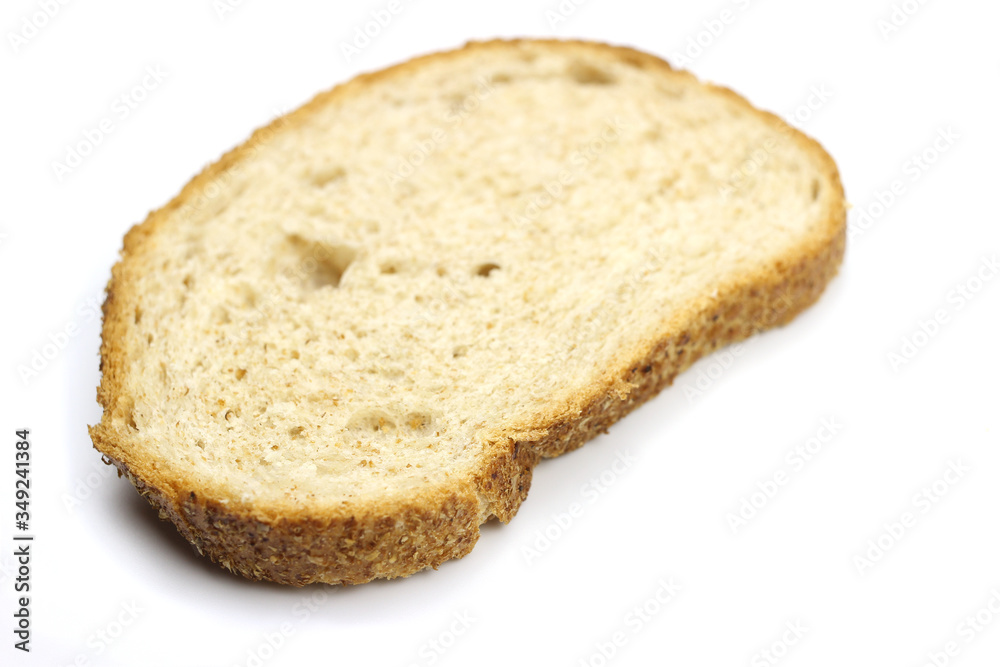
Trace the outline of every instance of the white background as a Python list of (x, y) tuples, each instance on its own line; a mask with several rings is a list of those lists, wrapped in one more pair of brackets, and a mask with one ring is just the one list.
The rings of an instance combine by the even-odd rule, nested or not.
[[(898, 30), (885, 33), (894, 6), (890, 0), (654, 2), (590, 0), (553, 26), (545, 13), (558, 3), (410, 0), (350, 63), (340, 50), (384, 3), (247, 2), (220, 16), (218, 2), (69, 2), (33, 34), (24, 24), (41, 10), (34, 0), (6, 1), (0, 14), (0, 148), (0, 250), (3, 344), (0, 450), (0, 665), (651, 665), (769, 665), (766, 649), (783, 665), (924, 665), (934, 653), (938, 664), (997, 665), (1000, 651), (1000, 586), (1000, 465), (997, 380), (1000, 282), (982, 263), (999, 252), (997, 177), (1000, 52), (995, 33), (1000, 7), (987, 1), (909, 2)], [(700, 38), (687, 66), (703, 78), (732, 87), (757, 105), (781, 113), (821, 141), (838, 162), (851, 204), (851, 237), (843, 270), (819, 303), (791, 325), (699, 363), (663, 394), (581, 450), (538, 466), (529, 497), (510, 526), (487, 525), (472, 555), (407, 579), (352, 587), (291, 588), (243, 580), (196, 556), (171, 525), (160, 521), (126, 481), (106, 475), (84, 427), (97, 421), (99, 321), (95, 312), (126, 230), (172, 197), (191, 176), (273, 117), (355, 74), (483, 37), (538, 35), (586, 38), (628, 44), (674, 60)], [(32, 429), (32, 653), (13, 650), (14, 430)], [(52, 167), (107, 117), (113, 130), (79, 166), (59, 180)], [(727, 517), (780, 470), (789, 477), (738, 531)], [(160, 68), (165, 76), (124, 119), (115, 100), (143, 83), (146, 67)], [(802, 467), (787, 457), (831, 420), (843, 424)], [(660, 580), (672, 579), (681, 589), (668, 603), (655, 602)], [(575, 502), (585, 508), (567, 529), (553, 522)], [(595, 501), (581, 487), (602, 474), (608, 484)], [(612, 480), (611, 465), (626, 450), (636, 461)], [(600, 650), (618, 631), (626, 640), (608, 660)], [(43, 369), (25, 380), (21, 373), (44, 350)], [(931, 336), (918, 334), (938, 310), (944, 317)], [(916, 339), (904, 364), (890, 358)], [(645, 603), (651, 611), (642, 622), (630, 612)], [(918, 498), (923, 488), (938, 490), (933, 502)], [(943, 482), (951, 464), (968, 470)], [(885, 533), (910, 512), (911, 525)], [(926, 170), (911, 160), (927, 151)], [(10, 35), (32, 35), (15, 46)], [(449, 644), (436, 654), (428, 642)]]

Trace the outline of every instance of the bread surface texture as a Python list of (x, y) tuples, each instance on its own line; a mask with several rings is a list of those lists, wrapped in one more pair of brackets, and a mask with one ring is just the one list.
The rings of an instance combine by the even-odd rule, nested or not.
[(404, 576), (469, 553), (490, 517), (508, 522), (526, 497), (536, 462), (577, 448), (666, 386), (697, 359), (729, 343), (787, 322), (817, 299), (842, 262), (845, 239), (845, 202), (836, 166), (820, 145), (726, 89), (710, 86), (646, 53), (597, 43), (517, 39), (476, 43), (357, 77), (276, 120), (198, 175), (173, 200), (130, 231), (107, 289), (101, 350), (100, 423), (90, 429), (94, 445), (202, 554), (246, 577), (290, 584), (351, 583)]

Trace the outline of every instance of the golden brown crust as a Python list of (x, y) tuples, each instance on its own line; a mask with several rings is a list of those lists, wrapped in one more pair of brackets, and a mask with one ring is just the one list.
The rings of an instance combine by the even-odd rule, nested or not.
[(198, 551), (230, 570), (255, 580), (268, 580), (299, 586), (315, 582), (351, 584), (407, 575), (467, 554), (476, 543), (479, 533), (479, 505), (471, 487), (398, 506), (391, 512), (359, 514), (346, 517), (292, 517), (265, 521), (246, 513), (233, 511), (216, 501), (208, 500), (191, 490), (184, 498), (149, 485), (119, 461), (113, 461), (119, 470), (159, 512), (161, 519), (169, 519)]
[[(380, 72), (363, 75), (320, 95), (296, 111), (255, 132), (246, 143), (228, 153), (189, 182), (177, 197), (126, 234), (121, 261), (114, 266), (105, 301), (101, 354), (102, 379), (97, 398), (104, 409), (103, 421), (89, 430), (95, 445), (160, 513), (161, 518), (170, 519), (194, 546), (220, 564), (247, 577), (297, 585), (319, 582), (348, 584), (407, 575), (469, 553), (478, 538), (480, 524), (492, 514), (505, 522), (513, 517), (530, 488), (532, 469), (541, 457), (551, 457), (575, 449), (661, 390), (699, 358), (723, 346), (789, 321), (816, 300), (841, 264), (846, 240), (843, 192), (835, 165), (820, 145), (726, 89), (714, 88), (779, 125), (825, 165), (827, 181), (833, 189), (828, 220), (819, 233), (803, 240), (796, 251), (736, 283), (719, 286), (718, 292), (667, 316), (660, 335), (621, 353), (626, 363), (606, 371), (601, 383), (589, 386), (559, 412), (492, 436), (482, 459), (482, 470), (470, 479), (458, 479), (447, 488), (429, 488), (406, 502), (387, 502), (378, 506), (348, 507), (318, 517), (305, 511), (283, 513), (205, 498), (194, 485), (138, 454), (118, 434), (132, 407), (122, 388), (126, 370), (122, 343), (138, 296), (133, 291), (142, 256), (154, 250), (156, 232), (168, 213), (183, 207), (207, 185), (224, 175), (276, 131), (295, 126), (327, 101), (376, 79), (404, 74), (428, 58), (450, 58), (460, 51), (428, 55)], [(535, 44), (586, 49), (645, 68), (673, 70), (664, 61), (633, 49), (594, 43), (532, 40)], [(463, 49), (510, 48), (526, 40), (468, 43)]]

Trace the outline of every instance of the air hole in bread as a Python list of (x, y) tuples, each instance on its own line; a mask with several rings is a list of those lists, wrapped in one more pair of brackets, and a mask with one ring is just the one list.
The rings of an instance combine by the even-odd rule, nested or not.
[(587, 62), (578, 60), (573, 62), (569, 67), (568, 74), (578, 83), (584, 85), (608, 85), (616, 83), (616, 78), (610, 73)]
[(412, 412), (406, 415), (404, 422), (412, 431), (423, 431), (428, 429), (432, 426), (433, 420), (432, 416), (425, 412)]
[(396, 424), (392, 417), (389, 413), (382, 410), (374, 409), (359, 410), (351, 416), (347, 423), (347, 429), (357, 433), (379, 433), (392, 432), (396, 430)]
[(487, 277), (494, 271), (500, 269), (500, 265), (493, 263), (485, 263), (477, 267), (476, 272), (476, 276)]
[(258, 298), (258, 291), (248, 283), (241, 283), (239, 290), (243, 307), (251, 309), (255, 308), (257, 306)]
[(397, 266), (393, 263), (383, 264), (380, 268), (380, 272), (385, 275), (392, 275), (397, 274), (398, 270)]
[(305, 285), (317, 289), (339, 286), (344, 274), (357, 256), (357, 251), (350, 246), (314, 240), (309, 240), (297, 235), (292, 235), (287, 238), (300, 255), (300, 260), (297, 267), (297, 272), (302, 278)]
[(316, 269), (312, 277), (312, 284), (318, 288), (325, 287), (338, 287), (344, 274), (357, 254), (352, 249), (345, 247), (329, 247), (327, 253), (318, 256)]
[(202, 254), (203, 254), (203, 248), (201, 243), (190, 242), (184, 254), (184, 260), (187, 261), (192, 259)]
[(499, 72), (493, 74), (490, 79), (490, 83), (497, 84), (507, 83), (511, 81), (512, 79), (511, 75), (505, 72)]
[(346, 175), (346, 171), (341, 165), (328, 165), (317, 169), (310, 174), (310, 179), (314, 186), (322, 188), (343, 179)]
[(120, 396), (117, 401), (113, 413), (113, 420), (126, 424), (130, 429), (139, 430), (135, 420), (134, 409), (135, 401), (130, 397), (124, 396)]
[(678, 179), (677, 175), (672, 175), (661, 178), (658, 183), (658, 194), (662, 194), (668, 191), (673, 188)]
[(813, 201), (819, 200), (818, 199), (821, 188), (819, 181), (814, 179), (811, 185), (811, 197)]
[(296, 438), (301, 437), (303, 432), (305, 431), (305, 427), (301, 426), (297, 426), (290, 428), (288, 432), (291, 437)]
[(467, 345), (460, 345), (453, 348), (452, 354), (453, 358), (461, 358), (467, 354), (469, 349)]

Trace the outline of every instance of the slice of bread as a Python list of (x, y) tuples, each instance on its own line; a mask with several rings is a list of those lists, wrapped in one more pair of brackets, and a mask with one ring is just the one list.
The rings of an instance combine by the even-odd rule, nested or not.
[(312, 582), (349, 583), (404, 576), (469, 553), (490, 516), (507, 523), (526, 497), (535, 463), (578, 447), (659, 391), (702, 355), (788, 320), (815, 301), (837, 270), (845, 247), (845, 202), (835, 164), (819, 145), (728, 90), (705, 84), (646, 53), (594, 43), (518, 40), (477, 43), (358, 77), (270, 124), (191, 181), (176, 198), (129, 232), (107, 291), (98, 399), (105, 413), (91, 433), (95, 445), (200, 552), (245, 577), (302, 585)]

